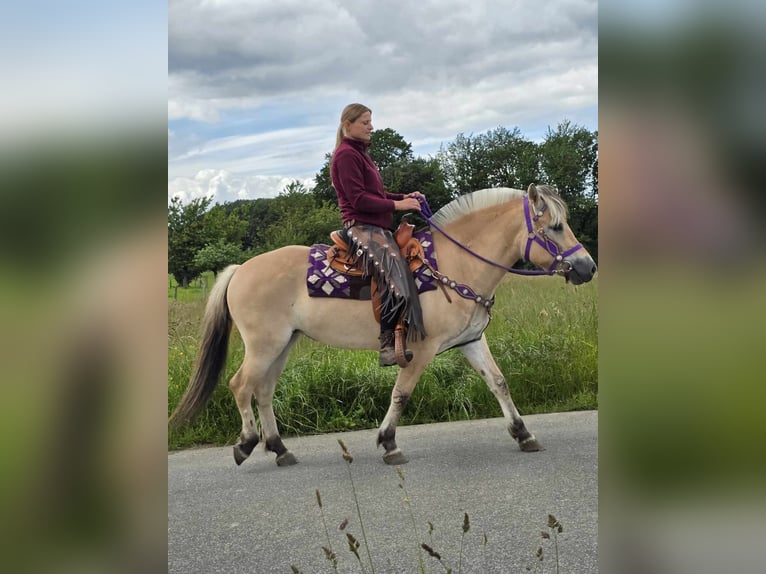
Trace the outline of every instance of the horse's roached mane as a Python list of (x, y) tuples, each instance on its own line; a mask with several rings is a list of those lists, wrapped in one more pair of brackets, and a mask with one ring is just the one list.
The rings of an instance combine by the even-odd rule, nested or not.
[[(438, 210), (431, 219), (436, 224), (442, 226), (457, 220), (475, 211), (500, 205), (512, 200), (523, 197), (526, 191), (509, 188), (489, 188), (476, 191), (460, 196)], [(567, 207), (553, 187), (546, 185), (537, 185), (536, 187), (541, 197), (546, 204), (551, 215), (551, 224), (556, 225), (565, 221), (567, 216)]]

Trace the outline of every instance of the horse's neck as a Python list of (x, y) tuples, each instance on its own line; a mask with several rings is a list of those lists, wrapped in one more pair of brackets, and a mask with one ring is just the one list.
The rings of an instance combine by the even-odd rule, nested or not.
[[(471, 213), (443, 227), (444, 231), (466, 248), (490, 261), (509, 267), (515, 263), (521, 256), (516, 239), (523, 224), (523, 212), (515, 206), (504, 205)], [(468, 284), (481, 295), (492, 293), (506, 273), (504, 270), (486, 263), (455, 244), (434, 229), (433, 238), (440, 271), (455, 281)]]

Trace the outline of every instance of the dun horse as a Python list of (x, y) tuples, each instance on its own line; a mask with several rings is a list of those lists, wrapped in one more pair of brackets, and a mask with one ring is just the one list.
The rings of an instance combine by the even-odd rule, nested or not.
[[(423, 371), (436, 354), (454, 348), (460, 349), (474, 369), (481, 375), (500, 404), (509, 432), (523, 451), (538, 451), (541, 447), (534, 435), (528, 431), (510, 395), (506, 380), (492, 357), (483, 331), (488, 327), (495, 289), (514, 263), (523, 258), (544, 270), (537, 273), (561, 275), (574, 286), (591, 280), (597, 270), (594, 260), (579, 244), (567, 223), (567, 206), (551, 187), (530, 185), (527, 192), (505, 188), (481, 190), (459, 197), (429, 218), (438, 265), (437, 277), (444, 286), (420, 295), (427, 338), (409, 343), (415, 358), (398, 373), (388, 410), (378, 432), (377, 443), (385, 448), (384, 461), (389, 464), (402, 464), (408, 460), (398, 447), (395, 434), (399, 419)], [(203, 319), (201, 346), (194, 374), (185, 393), (171, 417), (171, 425), (191, 421), (208, 403), (225, 365), (232, 322), (237, 328), (245, 345), (244, 361), (229, 383), (242, 418), (240, 442), (234, 446), (234, 460), (240, 465), (263, 437), (266, 449), (275, 453), (278, 466), (297, 463), (281, 440), (272, 405), (274, 392), (292, 345), (301, 334), (332, 346), (350, 349), (377, 349), (379, 331), (369, 301), (310, 297), (307, 292), (307, 263), (310, 247), (288, 246), (255, 257), (242, 264), (230, 266), (221, 272), (211, 291)], [(252, 399), (256, 401), (262, 436), (258, 433)]]

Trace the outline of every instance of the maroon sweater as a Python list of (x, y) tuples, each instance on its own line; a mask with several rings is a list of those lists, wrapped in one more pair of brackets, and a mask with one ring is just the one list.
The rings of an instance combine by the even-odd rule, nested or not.
[(341, 144), (335, 151), (331, 166), (331, 179), (338, 198), (338, 203), (344, 222), (354, 220), (358, 223), (370, 224), (389, 229), (393, 224), (394, 201), (403, 199), (405, 195), (389, 193), (385, 190), (378, 168), (367, 152), (369, 143), (344, 137)]

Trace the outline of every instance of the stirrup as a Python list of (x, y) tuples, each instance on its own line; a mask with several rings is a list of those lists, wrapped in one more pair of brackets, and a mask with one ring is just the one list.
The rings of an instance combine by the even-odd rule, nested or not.
[(402, 368), (406, 368), (414, 356), (412, 352), (406, 348), (404, 337), (404, 329), (401, 327), (397, 327), (394, 332), (394, 343), (396, 362)]
[[(403, 331), (400, 329), (392, 331), (386, 331), (382, 333), (379, 338), (381, 344), (379, 354), (379, 366), (384, 367), (397, 365), (403, 368), (407, 366), (413, 357), (413, 353), (408, 350), (403, 350), (403, 346), (404, 339), (402, 335)], [(399, 333), (397, 340), (397, 332)]]

